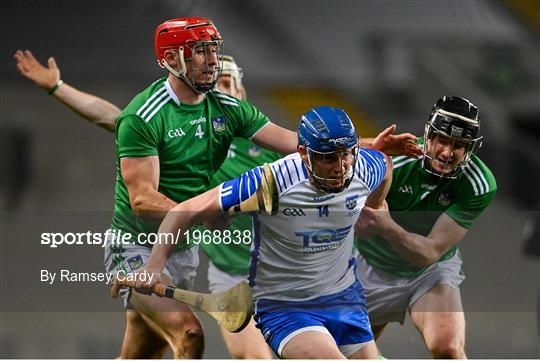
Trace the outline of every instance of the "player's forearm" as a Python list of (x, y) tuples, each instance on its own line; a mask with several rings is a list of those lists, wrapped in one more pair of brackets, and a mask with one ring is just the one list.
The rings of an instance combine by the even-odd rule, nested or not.
[(426, 267), (436, 262), (440, 258), (441, 254), (431, 243), (429, 238), (413, 233), (407, 231), (395, 223), (392, 227), (387, 227), (379, 232), (379, 235), (383, 237), (394, 250), (410, 262), (420, 267)]
[(137, 194), (131, 201), (132, 209), (137, 217), (160, 221), (165, 217), (168, 211), (175, 207), (177, 203), (155, 190), (149, 190), (145, 192)]
[(114, 131), (116, 119), (120, 113), (120, 109), (111, 103), (103, 99), (87, 93), (80, 91), (66, 83), (63, 83), (54, 93), (54, 97), (56, 98), (76, 113), (89, 121), (110, 131)]

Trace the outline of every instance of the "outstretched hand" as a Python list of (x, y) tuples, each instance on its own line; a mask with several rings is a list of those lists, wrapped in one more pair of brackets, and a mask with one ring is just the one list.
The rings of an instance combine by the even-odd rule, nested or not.
[(14, 56), (17, 62), (16, 66), (21, 75), (31, 80), (39, 86), (49, 91), (53, 88), (60, 78), (60, 72), (54, 58), (50, 57), (48, 60), (48, 67), (44, 67), (33, 55), (29, 50), (22, 51), (18, 49)]
[(404, 155), (416, 158), (424, 154), (422, 148), (416, 143), (417, 137), (410, 133), (405, 133), (397, 135), (393, 134), (397, 128), (396, 124), (393, 124), (377, 135), (377, 136), (373, 141), (372, 148), (383, 152), (390, 156), (395, 156)]

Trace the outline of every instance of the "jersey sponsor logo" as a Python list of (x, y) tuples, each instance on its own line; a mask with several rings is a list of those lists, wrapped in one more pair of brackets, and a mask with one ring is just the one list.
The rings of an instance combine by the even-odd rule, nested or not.
[(315, 253), (337, 249), (343, 242), (352, 227), (352, 225), (347, 226), (347, 227), (335, 229), (328, 229), (311, 231), (295, 232), (296, 235), (302, 238), (304, 253)]
[(413, 190), (411, 185), (404, 185), (399, 188), (399, 190), (400, 192), (405, 193), (413, 194)]
[(172, 129), (167, 132), (169, 133), (167, 133), (170, 138), (174, 138), (178, 137), (185, 136), (185, 132), (181, 129), (183, 128), (175, 128), (177, 129)]
[(197, 119), (195, 119), (190, 121), (190, 125), (194, 125), (206, 122), (206, 118), (204, 116), (202, 117), (201, 117)]
[(347, 197), (346, 200), (346, 208), (350, 210), (351, 210), (355, 209), (357, 205), (357, 201), (358, 195), (352, 195), (354, 196)]
[(286, 208), (283, 210), (283, 214), (286, 216), (306, 216), (306, 214), (303, 209), (299, 208), (298, 209), (292, 208)]
[(446, 207), (450, 204), (451, 200), (451, 195), (443, 192), (443, 193), (440, 194), (438, 198), (438, 202), (441, 206)]
[(421, 188), (428, 189), (430, 191), (434, 190), (437, 186), (438, 185), (425, 184), (424, 182), (421, 186)]
[(212, 123), (214, 131), (218, 133), (222, 132), (226, 130), (225, 123), (225, 117), (223, 116), (219, 117), (213, 117), (212, 119)]
[(335, 198), (336, 195), (334, 194), (330, 194), (332, 195), (327, 195), (315, 197), (312, 199), (315, 201), (320, 202), (334, 198)]

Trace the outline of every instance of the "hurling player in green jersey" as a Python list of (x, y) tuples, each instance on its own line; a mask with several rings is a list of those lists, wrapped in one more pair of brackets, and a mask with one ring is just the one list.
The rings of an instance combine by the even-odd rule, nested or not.
[(358, 222), (356, 246), (359, 251), (359, 276), (365, 289), (370, 320), (376, 337), (381, 334), (385, 325), (390, 322), (403, 322), (407, 311), (416, 327), (422, 335), (427, 347), (435, 358), (465, 358), (465, 322), (459, 287), (464, 277), (461, 271), (461, 257), (457, 246), (468, 230), (492, 200), (498, 188), (493, 175), (489, 169), (475, 154), (481, 144), (480, 125), (477, 107), (465, 99), (458, 97), (442, 97), (434, 105), (426, 125), (424, 138), (418, 140), (424, 149), (424, 156), (419, 159), (404, 156), (394, 157), (393, 181), (386, 199), (388, 209), (365, 208)]
[[(209, 244), (201, 243), (201, 248), (210, 259), (209, 282), (211, 291), (217, 292), (233, 286), (247, 275), (250, 256), (250, 242), (244, 242), (244, 231), (250, 232), (252, 225), (251, 218), (246, 215), (233, 218), (228, 229), (232, 231), (240, 230), (239, 244), (231, 244), (227, 246), (213, 243)], [(121, 111), (118, 107), (103, 99), (81, 91), (64, 83), (54, 93), (55, 97), (84, 118), (111, 131), (115, 130), (116, 119)], [(211, 181), (212, 187), (226, 180), (234, 178), (248, 170), (264, 163), (270, 163), (280, 158), (280, 154), (263, 149), (251, 141), (243, 138), (235, 138), (231, 145), (225, 161), (218, 171), (213, 176)], [(241, 333), (232, 333), (222, 329), (223, 336), (231, 355), (237, 358), (271, 358), (272, 354), (264, 339), (252, 322)], [(18, 51), (15, 55), (17, 62), (17, 66), (23, 75), (48, 91), (53, 88), (59, 78), (59, 70), (53, 57), (48, 60), (49, 68), (44, 67), (38, 62), (30, 51)], [(238, 99), (246, 99), (246, 92), (242, 82), (242, 72), (232, 57), (223, 54), (223, 69), (217, 84), (217, 89)]]

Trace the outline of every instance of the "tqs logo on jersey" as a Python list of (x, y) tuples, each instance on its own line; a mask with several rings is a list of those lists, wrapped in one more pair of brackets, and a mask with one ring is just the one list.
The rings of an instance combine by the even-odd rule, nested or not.
[(296, 235), (302, 238), (304, 253), (315, 253), (337, 249), (343, 242), (353, 225), (350, 225), (344, 228), (320, 230), (313, 231), (295, 232)]
[(219, 117), (213, 117), (212, 119), (212, 123), (214, 131), (218, 133), (222, 132), (226, 130), (225, 123), (225, 117), (223, 116)]
[(292, 208), (286, 208), (283, 210), (283, 214), (286, 216), (306, 216), (306, 214), (303, 209), (299, 208), (298, 209)]
[(185, 136), (185, 132), (181, 129), (183, 128), (178, 128), (170, 130), (169, 129), (168, 133), (167, 133), (170, 138), (173, 138)]
[(352, 195), (354, 196), (347, 197), (346, 200), (346, 208), (350, 210), (351, 210), (355, 209), (357, 205), (357, 201), (358, 195)]
[(438, 202), (441, 206), (446, 207), (450, 204), (451, 200), (451, 195), (447, 193), (441, 193), (438, 198)]
[(413, 190), (411, 185), (404, 185), (399, 188), (399, 190), (400, 192), (405, 193), (413, 194)]

